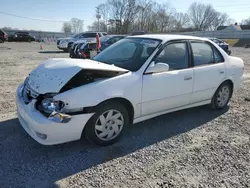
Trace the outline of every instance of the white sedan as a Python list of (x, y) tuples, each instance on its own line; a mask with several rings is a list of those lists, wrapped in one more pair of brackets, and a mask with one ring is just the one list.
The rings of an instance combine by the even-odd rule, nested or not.
[(144, 35), (124, 38), (96, 56), (91, 60), (60, 58), (47, 60), (32, 71), (23, 83), (18, 87), (16, 98), (18, 117), (23, 128), (38, 142), (45, 145), (50, 145), (68, 142), (86, 137), (90, 142), (101, 145), (108, 145), (116, 142), (127, 125), (143, 121), (166, 113), (197, 106), (209, 104), (215, 109), (222, 109), (226, 107), (234, 91), (240, 87), (243, 75), (244, 64), (242, 59), (235, 57), (229, 56), (218, 46), (208, 39), (186, 36), (164, 35)]

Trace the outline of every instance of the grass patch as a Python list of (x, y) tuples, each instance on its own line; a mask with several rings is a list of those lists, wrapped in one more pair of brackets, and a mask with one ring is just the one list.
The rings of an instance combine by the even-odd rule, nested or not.
[(235, 44), (239, 42), (239, 39), (222, 39), (225, 41), (231, 46), (235, 46)]
[(225, 41), (231, 46), (236, 47), (244, 47), (244, 45), (250, 43), (250, 39), (222, 39)]

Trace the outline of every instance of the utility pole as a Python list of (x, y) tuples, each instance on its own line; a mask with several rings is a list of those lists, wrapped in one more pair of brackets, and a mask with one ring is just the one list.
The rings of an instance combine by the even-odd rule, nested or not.
[(101, 19), (100, 11), (100, 7), (96, 7), (96, 17), (98, 21), (98, 33), (100, 30), (100, 17)]

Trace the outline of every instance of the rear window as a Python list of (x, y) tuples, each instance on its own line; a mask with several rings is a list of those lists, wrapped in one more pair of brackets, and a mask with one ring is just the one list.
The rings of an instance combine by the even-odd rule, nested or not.
[(95, 38), (96, 37), (96, 33), (84, 33), (84, 35), (83, 33), (81, 37), (86, 38)]
[(90, 43), (88, 44), (83, 45), (82, 44), (81, 49), (87, 50), (85, 49), (93, 49), (91, 50), (96, 49), (96, 43)]

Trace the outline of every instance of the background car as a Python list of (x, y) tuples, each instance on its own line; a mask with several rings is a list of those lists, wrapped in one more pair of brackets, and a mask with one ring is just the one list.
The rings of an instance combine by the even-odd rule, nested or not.
[(2, 30), (0, 30), (0, 43), (1, 43), (5, 42), (8, 38), (6, 33)]
[(209, 38), (210, 40), (214, 42), (219, 46), (229, 55), (231, 55), (231, 50), (229, 50), (229, 44), (228, 44), (224, 41), (220, 39), (216, 38)]
[(15, 33), (15, 34), (8, 37), (8, 41), (11, 42), (13, 41), (18, 42), (29, 42), (36, 41), (35, 37), (30, 35), (29, 33), (23, 32), (19, 32)]
[(108, 35), (107, 32), (102, 32), (103, 36), (104, 36)]
[(68, 55), (72, 58), (91, 59), (89, 58), (91, 58), (90, 54), (90, 51), (95, 51), (96, 49), (96, 45), (97, 45), (96, 41), (92, 41), (88, 42), (84, 41), (81, 41), (77, 43), (74, 43), (70, 49), (70, 55)]
[(107, 35), (101, 38), (101, 51), (102, 51), (111, 45), (124, 38), (125, 37), (127, 36), (125, 35)]
[(96, 45), (96, 38), (94, 39), (89, 39), (79, 40), (73, 43), (70, 48), (69, 51), (69, 56), (72, 58), (80, 58), (79, 53), (78, 53), (80, 48), (87, 44), (88, 42), (88, 44), (95, 43)]
[(137, 35), (143, 35), (147, 33), (144, 31), (134, 31), (132, 34), (132, 36)]
[(99, 32), (83, 32), (85, 33), (80, 33), (76, 34), (71, 37), (65, 38), (61, 38), (57, 40), (57, 47), (60, 49), (66, 51), (64, 52), (68, 52), (70, 49), (71, 45), (75, 42), (79, 40), (89, 39), (89, 40), (93, 39), (91, 40), (95, 39), (97, 34), (100, 36), (98, 37), (103, 37), (103, 34)]

